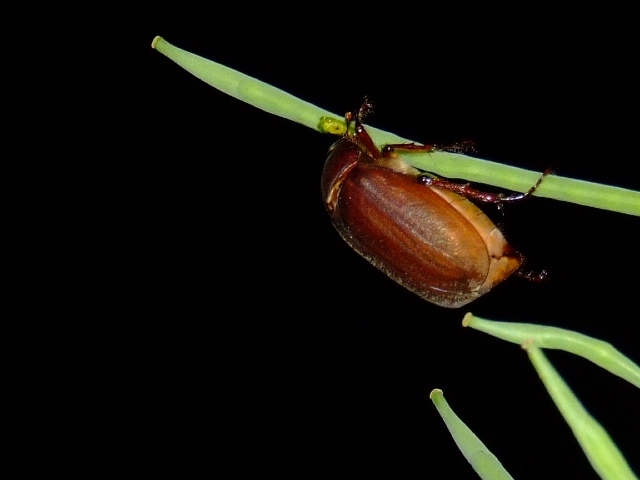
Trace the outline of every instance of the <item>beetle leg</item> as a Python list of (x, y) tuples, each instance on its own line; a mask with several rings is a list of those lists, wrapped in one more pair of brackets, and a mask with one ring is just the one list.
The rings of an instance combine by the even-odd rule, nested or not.
[(347, 112), (345, 115), (345, 120), (347, 124), (347, 135), (349, 135), (349, 128), (351, 123), (353, 122), (355, 126), (352, 140), (366, 150), (369, 155), (376, 160), (380, 160), (383, 156), (382, 154), (364, 128), (364, 121), (368, 115), (372, 113), (373, 106), (366, 96), (356, 116), (351, 112)]
[(463, 184), (453, 182), (443, 179), (431, 176), (427, 174), (422, 174), (417, 177), (418, 182), (428, 186), (445, 189), (459, 194), (467, 198), (470, 198), (480, 202), (497, 204), (499, 210), (504, 203), (511, 203), (523, 200), (535, 192), (546, 176), (553, 173), (552, 170), (547, 169), (536, 183), (526, 193), (515, 193), (510, 195), (506, 195), (502, 193), (490, 193), (481, 191), (471, 187), (469, 183)]
[(492, 203), (499, 204), (503, 203), (504, 194), (483, 192), (474, 188), (468, 183), (463, 184), (452, 182), (448, 180), (436, 177), (426, 174), (420, 174), (417, 178), (418, 182), (426, 186), (439, 188), (455, 192), (467, 198), (470, 198), (485, 203)]
[(515, 272), (518, 277), (523, 278), (529, 281), (536, 282), (542, 282), (548, 280), (548, 273), (545, 269), (538, 272), (532, 271), (526, 271), (519, 270)]
[(356, 117), (356, 124), (364, 124), (367, 117), (373, 113), (373, 104), (366, 95)]
[(526, 258), (519, 252), (513, 253), (520, 259), (521, 265), (519, 269), (514, 273), (520, 278), (522, 278), (528, 281), (535, 282), (537, 283), (546, 281), (550, 278), (547, 270), (533, 271), (529, 270), (527, 271), (525, 270), (526, 262)]
[(522, 200), (526, 198), (535, 192), (542, 182), (547, 175), (553, 174), (553, 169), (546, 169), (538, 180), (527, 192), (523, 193), (518, 193), (507, 196), (503, 196), (501, 200), (502, 203), (506, 203), (518, 201)]
[(437, 150), (461, 154), (474, 153), (476, 152), (475, 143), (470, 140), (462, 140), (446, 145), (434, 145), (435, 149)]
[(388, 144), (383, 147), (383, 154), (389, 154), (392, 152), (403, 152), (410, 153), (421, 152), (430, 153), (436, 151), (444, 151), (454, 153), (463, 154), (471, 152), (471, 153), (476, 152), (474, 142), (467, 140), (463, 140), (449, 145), (418, 145), (414, 143), (402, 144)]

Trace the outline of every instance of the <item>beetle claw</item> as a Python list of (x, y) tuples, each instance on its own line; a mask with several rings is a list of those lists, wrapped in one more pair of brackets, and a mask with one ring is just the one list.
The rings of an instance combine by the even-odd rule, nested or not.
[(548, 271), (544, 269), (538, 272), (532, 271), (525, 272), (519, 269), (516, 273), (517, 276), (526, 280), (534, 282), (543, 282), (548, 280), (549, 276)]

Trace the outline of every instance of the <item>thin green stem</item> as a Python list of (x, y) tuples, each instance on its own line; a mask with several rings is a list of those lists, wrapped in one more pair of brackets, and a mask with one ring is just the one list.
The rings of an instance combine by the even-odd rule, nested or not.
[(448, 404), (443, 395), (442, 391), (438, 389), (434, 389), (430, 394), (430, 398), (438, 411), (460, 451), (478, 474), (484, 480), (513, 480), (513, 478), (502, 465), (495, 455), (490, 451), (465, 423), (458, 417)]
[[(338, 134), (344, 132), (344, 121), (341, 117), (295, 97), (277, 88), (229, 68), (176, 47), (158, 36), (152, 43), (152, 47), (216, 89), (265, 111), (322, 132)], [(539, 178), (541, 173), (449, 152), (403, 154), (404, 159), (413, 166), (443, 177), (458, 178), (500, 187), (511, 191), (526, 192)], [(544, 197), (633, 215), (640, 216), (640, 192), (558, 176), (548, 176), (535, 192), (536, 196)], [(412, 141), (370, 126), (366, 128), (378, 147), (391, 143), (411, 143)]]
[(535, 340), (531, 339), (523, 345), (540, 378), (550, 395), (556, 406), (567, 422), (592, 466), (603, 480), (638, 480), (621, 453), (606, 431), (587, 411), (545, 356), (537, 346)]
[(507, 341), (521, 345), (529, 339), (533, 339), (538, 347), (563, 350), (585, 358), (600, 367), (640, 388), (640, 367), (607, 342), (565, 329), (541, 325), (510, 322), (491, 321), (468, 313), (463, 320), (463, 325)]

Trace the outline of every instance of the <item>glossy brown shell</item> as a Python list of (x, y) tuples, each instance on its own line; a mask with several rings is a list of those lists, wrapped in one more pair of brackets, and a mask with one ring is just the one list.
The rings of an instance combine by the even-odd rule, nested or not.
[(499, 230), (483, 212), (467, 199), (455, 193), (417, 183), (415, 174), (398, 173), (386, 165), (384, 160), (376, 160), (352, 138), (345, 137), (332, 146), (323, 170), (322, 189), (325, 204), (335, 227), (349, 245), (371, 263), (394, 280), (428, 301), (444, 307), (454, 308), (462, 306), (478, 298), (518, 269), (522, 262), (521, 256), (510, 247)]

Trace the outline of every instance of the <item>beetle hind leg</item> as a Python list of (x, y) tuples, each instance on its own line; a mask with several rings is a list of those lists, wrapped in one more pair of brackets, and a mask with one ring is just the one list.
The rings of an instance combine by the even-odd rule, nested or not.
[(524, 271), (522, 268), (514, 273), (519, 277), (532, 282), (541, 282), (545, 281), (549, 279), (549, 275), (547, 270), (533, 271)]
[(520, 201), (525, 199), (533, 194), (538, 188), (546, 177), (546, 176), (551, 175), (554, 173), (552, 169), (546, 169), (536, 183), (526, 192), (513, 194), (508, 196), (504, 196), (500, 199), (500, 203), (507, 203)]
[(544, 171), (542, 175), (536, 183), (527, 192), (508, 195), (501, 193), (491, 193), (478, 190), (474, 188), (468, 183), (462, 184), (453, 182), (427, 174), (422, 174), (417, 177), (417, 181), (427, 186), (445, 189), (459, 194), (465, 197), (484, 203), (489, 203), (496, 204), (500, 210), (504, 203), (513, 203), (524, 200), (534, 193), (547, 175), (552, 174), (552, 170), (549, 169)]

